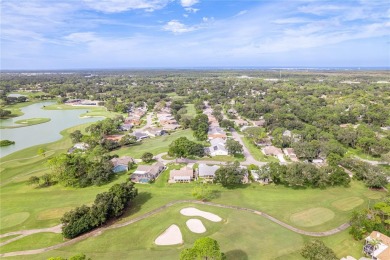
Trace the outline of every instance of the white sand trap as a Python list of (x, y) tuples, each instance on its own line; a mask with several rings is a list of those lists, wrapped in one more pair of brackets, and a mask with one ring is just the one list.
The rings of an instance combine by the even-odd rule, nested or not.
[(183, 242), (182, 234), (181, 233), (180, 228), (176, 225), (172, 225), (164, 231), (160, 236), (156, 238), (155, 243), (155, 244), (160, 245), (171, 245), (182, 244)]
[(206, 232), (206, 228), (205, 227), (201, 221), (202, 220), (194, 219), (189, 219), (186, 223), (187, 227), (194, 233), (202, 233)]
[(219, 216), (209, 212), (199, 210), (195, 208), (185, 208), (180, 211), (180, 212), (182, 215), (189, 216), (199, 216), (207, 219), (214, 222), (219, 222), (223, 220), (219, 217)]

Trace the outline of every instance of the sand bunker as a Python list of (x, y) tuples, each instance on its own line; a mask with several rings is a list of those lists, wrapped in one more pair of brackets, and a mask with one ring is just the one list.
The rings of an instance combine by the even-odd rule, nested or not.
[(181, 233), (180, 228), (176, 225), (172, 225), (164, 231), (160, 236), (156, 238), (155, 243), (155, 244), (160, 245), (171, 245), (182, 244), (183, 242), (182, 234)]
[(219, 217), (219, 216), (212, 213), (207, 212), (199, 210), (195, 208), (185, 208), (180, 211), (180, 212), (182, 215), (189, 216), (199, 216), (207, 219), (214, 222), (219, 222), (223, 220)]
[(202, 220), (194, 219), (189, 219), (186, 223), (187, 227), (194, 233), (202, 233), (206, 232), (206, 228), (205, 227), (201, 221)]

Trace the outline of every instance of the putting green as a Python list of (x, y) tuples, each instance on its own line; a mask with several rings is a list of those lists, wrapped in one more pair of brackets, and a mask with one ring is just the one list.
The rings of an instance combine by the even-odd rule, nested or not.
[(348, 211), (360, 205), (364, 202), (364, 200), (358, 197), (347, 197), (333, 202), (332, 205), (333, 206), (338, 209), (342, 211)]
[(25, 212), (20, 212), (18, 213), (14, 213), (3, 217), (2, 216), (0, 225), (1, 229), (3, 229), (11, 227), (18, 225), (22, 223), (29, 218), (30, 214), (31, 213)]
[(299, 212), (295, 213), (291, 215), (290, 220), (294, 223), (299, 226), (306, 227), (310, 227), (319, 225), (324, 223), (334, 218), (335, 214), (330, 209), (318, 207), (320, 208), (312, 208)]
[(38, 214), (36, 219), (39, 220), (60, 219), (64, 214), (65, 213), (75, 208), (73, 207), (66, 207), (62, 208), (58, 208), (45, 210), (39, 213)]

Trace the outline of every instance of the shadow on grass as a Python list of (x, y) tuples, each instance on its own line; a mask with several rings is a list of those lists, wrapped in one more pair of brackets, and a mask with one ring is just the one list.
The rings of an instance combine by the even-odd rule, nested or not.
[(139, 192), (137, 196), (131, 203), (130, 207), (129, 208), (122, 216), (123, 217), (127, 217), (136, 213), (140, 211), (142, 207), (146, 202), (152, 198), (152, 197), (151, 193), (147, 192)]
[(237, 260), (245, 260), (249, 259), (247, 253), (243, 251), (238, 249), (234, 250), (231, 250), (225, 253), (226, 259), (228, 260), (232, 259)]

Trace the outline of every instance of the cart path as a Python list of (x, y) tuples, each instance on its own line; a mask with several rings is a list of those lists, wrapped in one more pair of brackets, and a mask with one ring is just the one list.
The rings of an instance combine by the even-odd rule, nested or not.
[[(91, 237), (95, 237), (101, 235), (105, 230), (115, 229), (127, 226), (152, 216), (163, 211), (168, 208), (177, 204), (186, 203), (206, 205), (216, 207), (237, 210), (248, 212), (261, 216), (293, 232), (308, 236), (317, 237), (323, 237), (336, 234), (348, 228), (351, 224), (345, 223), (336, 228), (327, 231), (317, 232), (306, 231), (296, 228), (273, 217), (263, 212), (248, 208), (230, 205), (221, 204), (210, 202), (206, 202), (194, 200), (178, 200), (166, 204), (140, 216), (122, 223), (119, 223), (108, 226), (98, 228), (92, 231), (80, 236), (62, 243), (44, 248), (31, 250), (19, 251), (11, 252), (0, 254), (0, 257), (6, 257), (24, 255), (30, 255), (37, 254), (61, 248), (73, 244)], [(19, 231), (7, 233), (0, 236), (0, 238), (17, 234), (21, 234), (21, 235), (12, 239), (14, 241), (30, 234), (45, 232), (56, 232), (62, 226), (57, 224), (57, 226), (50, 228)], [(47, 231), (51, 229), (53, 231)], [(9, 242), (6, 241), (2, 243)]]

